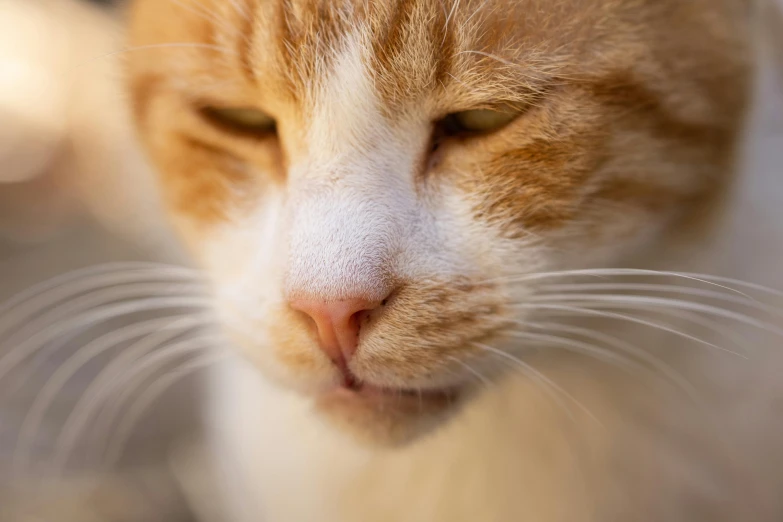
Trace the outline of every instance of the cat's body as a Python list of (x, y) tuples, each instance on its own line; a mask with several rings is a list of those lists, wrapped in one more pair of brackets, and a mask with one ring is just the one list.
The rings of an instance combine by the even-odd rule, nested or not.
[[(371, 452), (335, 435), (318, 422), (307, 404), (264, 387), (247, 384), (253, 377), (234, 370), (221, 381), (215, 426), (219, 441), (209, 448), (219, 463), (211, 468), (216, 472), (219, 496), (228, 506), (217, 520), (350, 521), (460, 521), (481, 520), (592, 521), (663, 520), (680, 521), (776, 521), (780, 515), (780, 407), (766, 401), (779, 372), (769, 371), (745, 378), (740, 386), (726, 386), (704, 415), (639, 382), (617, 381), (600, 368), (559, 369), (539, 365), (554, 380), (576, 397), (598, 420), (579, 414), (576, 421), (552, 411), (551, 399), (522, 378), (512, 379), (477, 401), (453, 425), (409, 449)], [(736, 364), (731, 369), (711, 367), (702, 371), (735, 375)], [(753, 389), (760, 379), (767, 384), (760, 390)]]
[[(254, 2), (239, 0), (201, 4), (139, 0), (133, 9), (130, 83), (139, 133), (160, 169), (163, 191), (180, 230), (214, 282), (216, 309), (244, 355), (214, 370), (206, 460), (221, 502), (195, 494), (193, 503), (219, 520), (235, 522), (486, 521), (584, 522), (721, 521), (774, 522), (783, 517), (783, 415), (779, 318), (755, 306), (723, 280), (596, 273), (588, 283), (665, 283), (691, 289), (666, 300), (649, 287), (603, 288), (621, 307), (575, 295), (588, 286), (545, 290), (525, 282), (552, 271), (606, 266), (709, 273), (781, 286), (773, 265), (783, 233), (778, 230), (753, 241), (759, 194), (771, 197), (780, 185), (770, 176), (737, 183), (738, 192), (723, 192), (737, 161), (752, 76), (752, 3), (739, 0), (679, 2), (658, 0), (471, 2)], [(717, 303), (706, 292), (724, 291)]]

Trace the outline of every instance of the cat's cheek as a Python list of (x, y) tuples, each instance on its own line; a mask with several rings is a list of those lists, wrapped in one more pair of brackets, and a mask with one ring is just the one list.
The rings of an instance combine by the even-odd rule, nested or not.
[(322, 353), (315, 348), (315, 344), (306, 331), (291, 326), (290, 319), (273, 311), (268, 314), (266, 319), (255, 322), (246, 322), (241, 325), (236, 324), (236, 318), (226, 318), (224, 315), (234, 313), (226, 310), (221, 321), (222, 328), (232, 344), (231, 348), (254, 367), (265, 379), (284, 389), (312, 396), (326, 392), (338, 385), (338, 377), (332, 364)]
[(285, 388), (309, 394), (315, 394), (335, 386), (338, 380), (334, 366), (317, 347), (317, 340), (310, 329), (301, 324), (301, 317), (282, 302), (273, 283), (275, 279), (270, 276), (270, 282), (265, 285), (247, 286), (242, 281), (216, 282), (213, 302), (219, 326), (231, 343), (230, 348), (252, 364), (267, 379)]
[(189, 223), (185, 230), (196, 242), (201, 232), (220, 225), (233, 222), (239, 217), (252, 211), (257, 205), (263, 193), (263, 187), (246, 168), (227, 168), (219, 164), (194, 162), (196, 163), (178, 168), (165, 169), (160, 178), (169, 210), (183, 226)]
[(317, 341), (300, 316), (288, 307), (282, 295), (282, 282), (285, 269), (286, 251), (282, 223), (283, 193), (270, 191), (259, 203), (251, 214), (238, 214), (225, 221), (203, 229), (194, 239), (198, 257), (212, 288), (213, 302), (219, 325), (233, 344), (230, 348), (252, 363), (255, 368), (268, 379), (286, 388), (312, 394), (334, 385), (336, 380), (336, 372), (329, 360), (317, 348)]

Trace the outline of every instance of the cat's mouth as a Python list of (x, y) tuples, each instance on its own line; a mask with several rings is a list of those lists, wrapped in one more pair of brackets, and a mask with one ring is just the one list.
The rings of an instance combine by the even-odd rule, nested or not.
[(340, 386), (330, 392), (343, 400), (352, 400), (375, 401), (383, 403), (395, 402), (400, 403), (414, 401), (421, 403), (427, 403), (431, 406), (438, 404), (447, 406), (455, 402), (459, 398), (460, 392), (459, 387), (439, 388), (399, 388), (376, 385), (362, 381), (353, 374), (350, 370), (346, 369), (343, 373), (343, 381)]
[(321, 400), (330, 401), (339, 401), (347, 404), (352, 402), (361, 403), (366, 406), (376, 405), (380, 407), (399, 407), (406, 408), (410, 406), (417, 407), (424, 409), (443, 408), (450, 406), (458, 402), (462, 394), (462, 390), (458, 387), (429, 389), (413, 388), (402, 388), (384, 387), (358, 381), (354, 381), (331, 390), (325, 393)]
[(393, 399), (398, 399), (402, 400), (412, 398), (426, 400), (455, 400), (459, 395), (460, 390), (457, 388), (435, 389), (419, 389), (389, 388), (376, 386), (369, 384), (359, 383), (350, 388), (342, 387), (337, 390), (337, 393), (352, 395), (368, 398)]
[(398, 406), (405, 406), (409, 403), (414, 402), (422, 406), (426, 405), (430, 408), (435, 407), (446, 407), (456, 402), (461, 394), (461, 389), (457, 386), (438, 388), (411, 388), (382, 386), (363, 381), (358, 377), (345, 365), (341, 363), (341, 381), (338, 386), (326, 392), (321, 399), (328, 400), (363, 402), (366, 406), (374, 404), (384, 407), (389, 405)]
[(366, 383), (357, 383), (350, 387), (340, 386), (320, 394), (315, 400), (316, 410), (325, 415), (333, 422), (361, 440), (372, 445), (395, 446), (407, 444), (437, 426), (450, 415), (457, 411), (466, 394), (462, 388), (426, 388), (422, 389), (385, 387)]

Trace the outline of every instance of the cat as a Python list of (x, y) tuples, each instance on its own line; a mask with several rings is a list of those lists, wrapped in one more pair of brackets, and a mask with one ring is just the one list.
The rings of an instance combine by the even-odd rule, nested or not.
[(195, 505), (211, 504), (215, 519), (234, 522), (485, 521), (776, 521), (783, 517), (783, 421), (779, 317), (759, 301), (778, 297), (770, 290), (692, 272), (781, 284), (773, 265), (781, 251), (774, 220), (752, 213), (774, 196), (774, 180), (749, 194), (739, 170), (754, 85), (756, 38), (767, 6), (748, 0), (134, 0), (129, 7), (128, 93), (139, 138), (158, 174), (158, 184), (173, 224), (211, 282), (213, 307), (237, 354), (213, 370), (204, 462), (219, 500), (192, 495)]

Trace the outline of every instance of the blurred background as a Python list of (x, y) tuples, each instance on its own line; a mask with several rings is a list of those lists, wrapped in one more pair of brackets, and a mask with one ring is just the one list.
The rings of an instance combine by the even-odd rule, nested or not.
[[(188, 514), (168, 502), (178, 496), (165, 473), (169, 451), (198, 432), (199, 378), (195, 376), (169, 388), (136, 425), (129, 443), (116, 464), (103, 458), (110, 421), (98, 422), (94, 416), (71, 442), (67, 457), (53, 473), (51, 465), (62, 445), (62, 431), (71, 414), (99, 376), (137, 337), (128, 337), (86, 362), (57, 388), (51, 385), (62, 376), (57, 372), (85, 346), (110, 333), (148, 320), (177, 316), (177, 308), (127, 314), (90, 323), (98, 306), (178, 293), (180, 284), (156, 262), (181, 266), (187, 263), (166, 225), (155, 196), (153, 176), (134, 143), (122, 93), (122, 2), (109, 0), (0, 0), (0, 521), (49, 520), (55, 522), (185, 520)], [(780, 66), (782, 55), (766, 55), (742, 170), (758, 179), (778, 176), (783, 164), (783, 111)], [(65, 278), (50, 284), (46, 294), (28, 290), (63, 273), (113, 263), (81, 274), (110, 275), (134, 271), (129, 281), (150, 280), (143, 290), (127, 291), (120, 278), (112, 278), (112, 291), (76, 285), (57, 300), (50, 290), (68, 286)], [(133, 394), (153, 383), (168, 368), (157, 366), (125, 396), (116, 389), (114, 407), (128, 407)], [(77, 317), (69, 316), (61, 301), (89, 295), (97, 300)], [(765, 233), (763, 224), (779, 218), (759, 215), (759, 226), (740, 235), (757, 242)], [(783, 194), (750, 194), (746, 197), (769, 198), (763, 208), (783, 208)], [(163, 506), (146, 501), (134, 504), (138, 498), (163, 497)], [(46, 479), (56, 474), (70, 479), (52, 486)], [(146, 485), (142, 493), (133, 489), (139, 476)], [(114, 499), (120, 510), (94, 499)], [(81, 511), (84, 499), (96, 511)], [(51, 395), (50, 400), (41, 402), (42, 393)]]
[[(114, 342), (109, 350), (89, 360), (57, 389), (50, 386), (58, 371), (81, 348), (110, 333), (147, 321), (177, 315), (175, 308), (122, 315), (91, 323), (97, 304), (130, 303), (177, 291), (176, 281), (159, 275), (156, 263), (183, 263), (183, 258), (169, 234), (155, 197), (149, 170), (134, 145), (121, 91), (122, 39), (122, 2), (109, 0), (0, 0), (0, 522), (49, 520), (59, 522), (178, 520), (178, 508), (168, 505), (176, 494), (164, 472), (172, 443), (197, 432), (198, 378), (184, 379), (167, 389), (137, 424), (118, 465), (108, 465), (105, 453), (111, 421), (97, 422), (130, 408), (135, 395), (183, 361), (172, 359), (169, 365), (149, 365), (149, 371), (119, 388), (80, 432), (62, 469), (52, 470), (54, 453), (69, 415), (101, 374), (138, 336)], [(70, 293), (59, 292), (61, 297), (86, 301), (79, 315), (53, 292), (33, 295), (29, 289), (60, 274), (114, 262), (103, 269), (84, 271), (95, 280), (112, 281), (112, 290), (95, 292), (96, 285), (70, 284)], [(23, 348), (24, 359), (13, 357), (33, 335), (49, 328), (51, 332)], [(44, 410), (41, 396), (49, 382), (52, 397)], [(117, 369), (103, 374), (110, 381), (117, 376)], [(30, 416), (37, 399), (41, 414)], [(28, 299), (10, 299), (25, 290)], [(48, 481), (56, 475), (67, 478), (62, 482)], [(48, 287), (68, 289), (67, 283)], [(135, 275), (117, 278), (132, 269)]]

